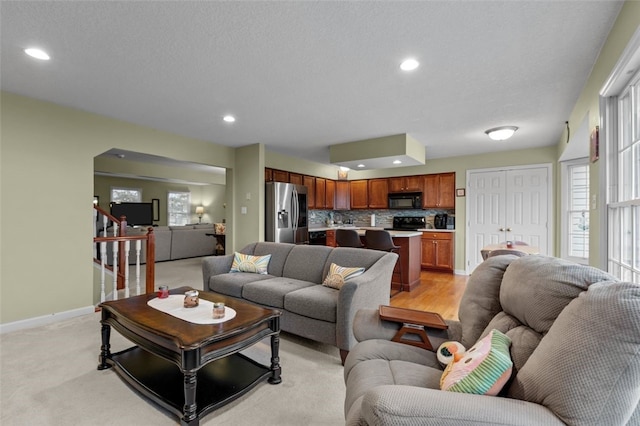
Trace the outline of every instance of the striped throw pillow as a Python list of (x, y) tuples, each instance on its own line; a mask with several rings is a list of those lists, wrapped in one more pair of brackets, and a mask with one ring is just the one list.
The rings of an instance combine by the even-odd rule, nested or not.
[(271, 258), (271, 254), (263, 256), (253, 256), (235, 252), (233, 261), (230, 272), (244, 272), (262, 274), (267, 274), (268, 265)]
[(333, 263), (332, 263), (328, 274), (323, 283), (323, 285), (332, 288), (336, 289), (340, 289), (344, 284), (347, 280), (363, 274), (366, 268), (360, 267), (342, 267)]
[(464, 393), (492, 395), (497, 395), (509, 379), (511, 375), (513, 364), (510, 356), (509, 347), (512, 339), (495, 329), (477, 342), (458, 359), (449, 363), (441, 378), (440, 384), (441, 390)]

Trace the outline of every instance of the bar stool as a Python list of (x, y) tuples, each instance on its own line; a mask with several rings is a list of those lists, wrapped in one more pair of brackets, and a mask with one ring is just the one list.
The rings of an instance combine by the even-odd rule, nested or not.
[(342, 247), (347, 247), (362, 248), (364, 247), (358, 234), (356, 230), (352, 229), (336, 229), (336, 242), (337, 246)]
[[(400, 246), (395, 245), (389, 232), (385, 230), (366, 230), (365, 235), (366, 247), (369, 249), (392, 252), (399, 254)], [(404, 291), (404, 286), (402, 270), (402, 263), (398, 257), (397, 262), (399, 266), (400, 278), (400, 292)]]

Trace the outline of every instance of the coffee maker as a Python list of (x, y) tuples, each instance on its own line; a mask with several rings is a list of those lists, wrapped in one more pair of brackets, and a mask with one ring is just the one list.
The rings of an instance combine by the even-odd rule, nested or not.
[(440, 213), (435, 215), (434, 220), (434, 228), (437, 229), (447, 229), (448, 215), (444, 213)]

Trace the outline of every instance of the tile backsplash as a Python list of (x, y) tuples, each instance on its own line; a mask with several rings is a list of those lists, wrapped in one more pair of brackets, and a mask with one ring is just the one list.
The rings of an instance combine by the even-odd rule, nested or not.
[(352, 219), (354, 226), (365, 227), (371, 226), (371, 215), (375, 214), (375, 227), (392, 227), (394, 216), (431, 216), (440, 213), (446, 213), (451, 215), (455, 215), (455, 210), (385, 210), (352, 210), (342, 211), (320, 210), (310, 210), (309, 219), (309, 228), (326, 226), (327, 220), (333, 218), (335, 223), (345, 223)]

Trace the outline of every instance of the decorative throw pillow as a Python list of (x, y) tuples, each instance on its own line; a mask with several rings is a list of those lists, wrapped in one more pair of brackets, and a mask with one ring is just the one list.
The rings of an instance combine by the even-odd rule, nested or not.
[(323, 285), (332, 288), (336, 289), (340, 289), (344, 284), (347, 280), (363, 274), (366, 268), (360, 267), (342, 267), (333, 263), (332, 263), (328, 274), (323, 283)]
[(263, 274), (267, 274), (268, 265), (271, 257), (271, 254), (263, 256), (253, 256), (235, 252), (233, 261), (230, 272), (245, 272)]
[(486, 336), (478, 341), (474, 346), (464, 353), (460, 359), (450, 363), (443, 373), (440, 383), (441, 389), (456, 392), (476, 394), (497, 395), (510, 377), (512, 371), (513, 363), (510, 357), (509, 347), (511, 343), (511, 339), (499, 331), (494, 329)]

